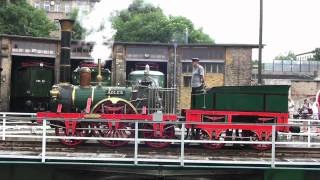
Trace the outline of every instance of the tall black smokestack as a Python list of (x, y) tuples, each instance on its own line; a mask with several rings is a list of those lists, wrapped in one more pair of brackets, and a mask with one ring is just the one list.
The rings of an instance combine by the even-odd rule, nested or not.
[(71, 81), (71, 66), (70, 62), (71, 46), (71, 42), (72, 32), (74, 21), (69, 19), (63, 19), (59, 20), (61, 27), (61, 39), (60, 62), (60, 82), (63, 83), (70, 83)]

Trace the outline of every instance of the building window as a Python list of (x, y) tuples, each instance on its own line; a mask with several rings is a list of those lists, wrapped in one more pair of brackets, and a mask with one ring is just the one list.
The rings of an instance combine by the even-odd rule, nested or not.
[(182, 72), (185, 73), (192, 73), (192, 64), (190, 63), (182, 63)]
[(55, 7), (55, 12), (60, 12), (61, 6), (60, 4), (56, 4)]
[(50, 2), (49, 1), (45, 1), (44, 3), (44, 7), (45, 11), (49, 12), (50, 10)]
[(191, 87), (191, 76), (184, 76), (183, 79), (183, 86), (186, 87)]
[(40, 3), (39, 2), (35, 2), (34, 7), (38, 9), (40, 9)]
[(67, 3), (65, 5), (65, 13), (70, 13), (71, 11), (71, 5)]
[[(199, 63), (204, 67), (205, 73), (223, 73), (224, 71), (223, 72), (224, 67), (224, 63), (210, 62), (207, 62), (203, 63)], [(191, 62), (184, 62), (186, 63), (182, 63), (182, 73), (192, 73), (192, 67), (193, 69)]]

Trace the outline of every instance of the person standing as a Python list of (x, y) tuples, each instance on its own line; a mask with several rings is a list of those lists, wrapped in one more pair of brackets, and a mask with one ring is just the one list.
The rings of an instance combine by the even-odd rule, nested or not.
[(201, 92), (205, 87), (204, 69), (199, 63), (199, 58), (192, 58), (192, 68), (193, 66), (191, 81), (192, 92), (191, 103), (194, 103), (194, 94), (201, 93)]

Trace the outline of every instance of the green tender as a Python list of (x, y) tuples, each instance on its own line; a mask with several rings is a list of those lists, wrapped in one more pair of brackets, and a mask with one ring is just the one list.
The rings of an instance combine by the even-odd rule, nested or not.
[(192, 109), (219, 110), (220, 111), (238, 111), (261, 112), (277, 112), (288, 113), (288, 92), (290, 86), (284, 85), (263, 85), (261, 86), (232, 86), (214, 87), (205, 91), (205, 92), (200, 91), (193, 95), (193, 100), (191, 106)]

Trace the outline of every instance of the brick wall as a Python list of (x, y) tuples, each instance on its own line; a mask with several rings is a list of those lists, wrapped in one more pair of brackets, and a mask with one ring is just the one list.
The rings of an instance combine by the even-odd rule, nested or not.
[(10, 48), (11, 45), (10, 40), (6, 38), (2, 38), (4, 39), (0, 39), (1, 47), (1, 57), (0, 55), (1, 62), (1, 66), (3, 69), (3, 71), (1, 73), (1, 80), (0, 78), (1, 83), (0, 102), (0, 111), (9, 111), (10, 101), (10, 93), (11, 73), (11, 51), (10, 53), (11, 47)]
[(224, 82), (226, 86), (237, 85), (250, 85), (251, 78), (252, 64), (252, 49), (250, 48), (228, 48), (226, 49), (225, 70), (225, 77)]
[[(223, 86), (224, 80), (224, 75), (221, 73), (206, 73), (205, 76), (206, 84), (207, 88), (218, 86)], [(183, 85), (183, 81), (181, 81), (180, 88), (181, 86), (180, 97), (180, 103), (179, 107), (182, 109), (190, 108), (191, 96), (191, 87), (184, 87)], [(180, 76), (191, 76), (191, 73), (184, 73)]]
[(112, 75), (112, 84), (115, 86), (125, 86), (126, 84), (126, 68), (125, 53), (125, 49), (123, 46), (117, 45), (119, 46), (115, 46), (113, 50), (113, 56), (114, 54), (113, 60), (111, 72), (112, 72), (111, 77)]

